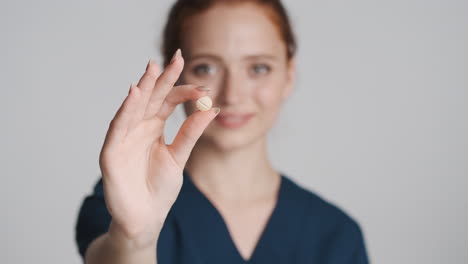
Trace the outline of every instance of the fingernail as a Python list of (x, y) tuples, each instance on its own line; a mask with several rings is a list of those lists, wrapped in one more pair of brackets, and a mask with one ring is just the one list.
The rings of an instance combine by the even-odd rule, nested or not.
[(147, 71), (150, 65), (152, 60), (151, 61), (151, 57), (148, 62), (146, 67), (146, 71)]
[(213, 108), (216, 115), (219, 114), (219, 113), (221, 109), (218, 107), (214, 107), (216, 108)]
[(210, 88), (203, 86), (199, 86), (195, 88), (198, 90), (201, 91), (210, 91)]
[(181, 56), (181, 51), (182, 50), (178, 49), (177, 50), (173, 56), (171, 60), (170, 64), (174, 63), (174, 62), (176, 59), (177, 58)]

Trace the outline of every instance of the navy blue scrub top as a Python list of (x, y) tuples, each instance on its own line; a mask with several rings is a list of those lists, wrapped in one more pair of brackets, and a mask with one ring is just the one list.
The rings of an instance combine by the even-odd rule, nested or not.
[[(209, 200), (193, 183), (188, 172), (184, 170), (183, 177), (183, 185), (176, 201), (169, 212), (159, 237), (157, 248), (157, 258), (158, 264), (239, 264), (305, 263), (348, 264), (364, 264), (368, 262), (364, 239), (358, 223), (338, 207), (321, 198), (316, 194), (300, 186), (290, 178), (282, 174), (277, 203), (258, 242), (250, 259), (245, 261), (237, 249), (230, 235), (227, 227), (221, 215)], [(81, 206), (76, 227), (76, 240), (80, 254), (83, 259), (87, 248), (94, 239), (107, 231), (112, 217), (106, 209), (101, 178), (94, 187), (94, 192), (85, 198)]]

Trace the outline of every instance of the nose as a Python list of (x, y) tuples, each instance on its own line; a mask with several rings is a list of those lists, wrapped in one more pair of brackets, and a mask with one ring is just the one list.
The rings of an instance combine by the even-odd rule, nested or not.
[(226, 71), (226, 74), (224, 75), (220, 97), (220, 101), (225, 105), (234, 105), (240, 103), (244, 98), (246, 89), (246, 76), (241, 76), (238, 72), (232, 71)]

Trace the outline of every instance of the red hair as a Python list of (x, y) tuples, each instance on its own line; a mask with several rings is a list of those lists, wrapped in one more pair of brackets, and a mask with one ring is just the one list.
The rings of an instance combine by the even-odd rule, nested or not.
[(177, 0), (177, 2), (172, 6), (163, 32), (162, 53), (164, 61), (164, 66), (167, 66), (176, 50), (182, 46), (182, 42), (183, 26), (186, 18), (201, 13), (216, 4), (222, 3), (229, 4), (236, 4), (250, 2), (260, 5), (261, 7), (265, 7), (267, 14), (278, 29), (281, 37), (287, 47), (286, 54), (289, 61), (294, 55), (297, 48), (296, 40), (286, 10), (280, 0)]

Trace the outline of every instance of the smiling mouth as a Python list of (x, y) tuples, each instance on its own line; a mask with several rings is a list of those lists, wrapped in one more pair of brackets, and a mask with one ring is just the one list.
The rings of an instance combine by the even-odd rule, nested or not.
[(239, 128), (243, 126), (248, 123), (248, 122), (254, 115), (253, 113), (249, 114), (236, 114), (224, 113), (220, 113), (215, 119), (221, 126), (232, 129)]

